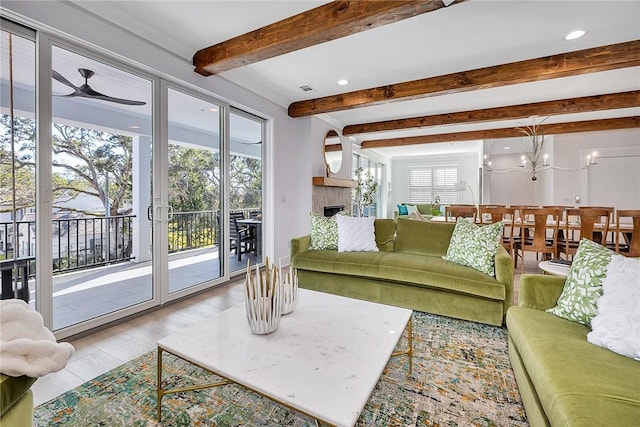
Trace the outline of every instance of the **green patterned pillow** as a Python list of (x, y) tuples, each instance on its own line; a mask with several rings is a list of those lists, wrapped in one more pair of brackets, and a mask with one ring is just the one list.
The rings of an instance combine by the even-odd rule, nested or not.
[(582, 239), (575, 255), (562, 292), (554, 308), (546, 310), (559, 317), (589, 326), (597, 311), (597, 302), (602, 294), (602, 281), (605, 277), (608, 265), (614, 252), (601, 245), (588, 239)]
[(468, 266), (491, 276), (495, 276), (495, 256), (498, 250), (503, 232), (504, 223), (500, 222), (484, 226), (479, 226), (468, 220), (459, 218), (454, 229), (446, 255), (444, 259), (466, 266)]
[[(338, 249), (338, 228), (335, 216), (327, 217), (311, 211), (310, 215), (311, 223), (311, 227), (310, 238), (311, 236), (310, 250), (323, 250)], [(342, 211), (335, 215), (345, 214)]]

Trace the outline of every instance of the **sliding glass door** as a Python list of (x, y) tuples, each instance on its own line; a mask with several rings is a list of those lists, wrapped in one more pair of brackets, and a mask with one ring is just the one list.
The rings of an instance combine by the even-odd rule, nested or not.
[(169, 206), (168, 225), (169, 293), (175, 293), (218, 278), (223, 274), (220, 250), (220, 242), (223, 231), (221, 220), (223, 216), (221, 210), (221, 128), (222, 106), (176, 90), (168, 88), (168, 194)]
[(170, 83), (119, 60), (45, 34), (3, 23), (0, 42), (1, 113), (0, 124), (0, 261), (2, 277), (2, 298), (23, 298), (43, 314), (45, 324), (61, 339), (223, 282), (228, 277), (245, 269), (248, 261), (253, 265), (262, 263), (265, 256), (265, 221), (269, 220), (263, 208), (265, 120), (217, 100), (211, 95)]
[(30, 33), (19, 27), (12, 27), (3, 21), (3, 29), (0, 34), (0, 92), (1, 96), (0, 129), (0, 259), (1, 299), (19, 298), (35, 306), (36, 299), (35, 274), (35, 237), (36, 219), (35, 215), (36, 199), (35, 149), (36, 131), (35, 108), (35, 82), (36, 74), (34, 33)]
[(263, 224), (266, 219), (263, 210), (263, 143), (265, 139), (264, 120), (244, 112), (234, 109), (229, 116), (229, 167), (228, 171), (229, 185), (229, 194), (228, 198), (229, 210), (229, 269), (231, 273), (246, 269), (248, 263), (255, 265), (263, 262), (264, 242), (264, 235)]
[(52, 174), (50, 178), (53, 186), (51, 247), (53, 262), (53, 330), (61, 329), (153, 299), (151, 246), (153, 226), (148, 216), (151, 192), (152, 118), (152, 82), (109, 64), (55, 45), (52, 49)]

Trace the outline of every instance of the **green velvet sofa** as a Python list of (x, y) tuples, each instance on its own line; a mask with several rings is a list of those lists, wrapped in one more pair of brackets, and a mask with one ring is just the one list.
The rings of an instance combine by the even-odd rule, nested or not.
[(335, 250), (309, 250), (310, 236), (294, 238), (291, 242), (291, 264), (296, 268), (300, 287), (437, 314), (494, 325), (503, 325), (505, 312), (513, 304), (513, 260), (501, 245), (495, 259), (495, 278), (471, 268), (442, 259), (446, 253), (455, 223), (435, 223), (399, 218), (396, 222), (392, 219), (376, 219), (375, 224), (375, 236), (379, 252), (339, 252)]
[[(415, 204), (418, 211), (424, 218), (429, 219), (434, 216), (432, 211), (433, 207), (438, 207), (436, 208), (441, 209), (441, 205), (434, 205), (430, 203), (423, 204)], [(408, 215), (401, 215), (397, 209), (394, 212), (394, 219), (403, 218), (408, 218)], [(402, 203), (402, 205), (408, 205), (408, 203)], [(444, 214), (444, 210), (440, 213)]]
[(543, 311), (554, 306), (564, 286), (564, 278), (552, 276), (534, 275), (522, 275), (519, 286), (519, 305), (508, 309), (506, 321), (509, 334), (509, 354), (530, 426), (631, 426), (640, 424), (640, 362), (589, 343), (586, 336), (590, 329), (583, 325), (563, 319)]
[(11, 377), (0, 373), (0, 427), (13, 427), (32, 426), (33, 414), (33, 394), (30, 388), (37, 379), (25, 376)]

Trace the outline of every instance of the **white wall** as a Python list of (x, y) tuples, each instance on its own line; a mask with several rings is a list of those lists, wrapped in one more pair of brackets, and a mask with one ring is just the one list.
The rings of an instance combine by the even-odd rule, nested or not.
[(238, 107), (271, 119), (273, 148), (272, 157), (273, 170), (271, 186), (272, 190), (265, 199), (265, 210), (273, 212), (273, 231), (270, 245), (265, 252), (277, 258), (289, 255), (289, 242), (291, 237), (308, 233), (308, 213), (311, 208), (311, 172), (318, 174), (324, 170), (321, 150), (324, 134), (330, 127), (323, 121), (315, 118), (297, 119), (289, 118), (285, 109), (266, 100), (218, 76), (204, 77), (194, 72), (191, 63), (137, 37), (61, 1), (2, 1), (2, 15), (31, 27), (69, 38), (86, 46), (91, 46), (108, 55), (117, 57), (136, 67), (168, 79), (206, 90), (216, 97), (225, 100)]
[[(556, 205), (575, 205), (576, 196), (580, 197), (580, 205), (613, 206), (619, 209), (640, 209), (640, 129), (617, 130), (555, 135), (547, 137), (545, 141), (545, 152), (549, 153), (551, 166), (572, 169), (582, 168), (586, 161), (586, 155), (596, 151), (599, 159), (597, 164), (588, 169), (575, 171), (547, 170), (539, 173), (537, 182), (531, 181), (531, 175), (518, 170), (508, 173), (485, 173), (485, 203), (509, 204)], [(516, 167), (520, 164), (521, 148), (510, 154), (490, 154), (493, 169)], [(519, 143), (512, 144), (519, 147)]]

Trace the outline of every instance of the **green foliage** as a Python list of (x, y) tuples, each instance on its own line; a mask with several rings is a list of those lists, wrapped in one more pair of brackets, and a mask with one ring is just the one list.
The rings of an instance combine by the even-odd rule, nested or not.
[(260, 159), (232, 155), (230, 159), (230, 188), (229, 201), (232, 209), (237, 209), (258, 208), (262, 206), (262, 164)]
[(376, 199), (377, 190), (379, 185), (375, 177), (368, 171), (365, 172), (363, 168), (359, 167), (355, 172), (357, 184), (352, 193), (353, 202), (357, 205), (360, 210), (360, 215), (362, 216), (366, 207), (373, 205)]

